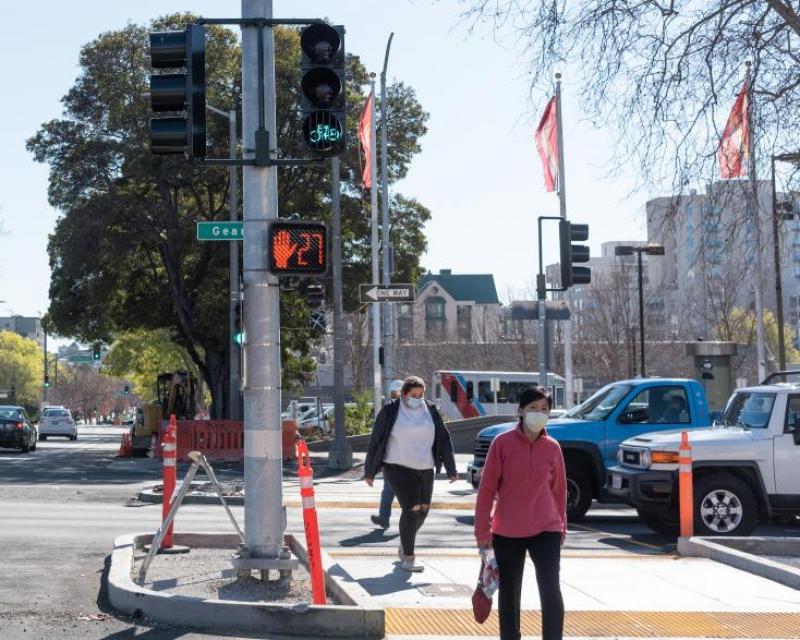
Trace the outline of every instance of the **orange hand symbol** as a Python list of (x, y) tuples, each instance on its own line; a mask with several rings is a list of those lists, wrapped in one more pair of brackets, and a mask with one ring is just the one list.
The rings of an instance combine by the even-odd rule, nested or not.
[(298, 248), (298, 244), (291, 242), (290, 232), (286, 231), (280, 231), (275, 236), (273, 243), (273, 253), (275, 264), (277, 268), (287, 268), (289, 260)]

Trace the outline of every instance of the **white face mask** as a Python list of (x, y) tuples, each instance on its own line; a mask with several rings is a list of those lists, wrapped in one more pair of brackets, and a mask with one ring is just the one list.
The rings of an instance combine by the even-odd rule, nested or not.
[(422, 398), (418, 398), (410, 396), (406, 396), (406, 403), (410, 409), (418, 409), (422, 406), (423, 400)]
[(532, 435), (538, 435), (545, 427), (548, 420), (548, 416), (546, 413), (536, 412), (527, 412), (523, 414), (523, 424), (526, 431)]

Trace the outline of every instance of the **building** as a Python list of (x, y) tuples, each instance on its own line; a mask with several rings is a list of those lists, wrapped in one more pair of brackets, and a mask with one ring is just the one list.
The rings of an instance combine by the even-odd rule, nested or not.
[(19, 315), (13, 315), (9, 317), (0, 317), (0, 330), (5, 331), (12, 331), (27, 339), (34, 340), (40, 347), (44, 348), (44, 333), (41, 323), (41, 318), (35, 317), (26, 317)]
[(448, 269), (443, 269), (437, 274), (427, 273), (418, 281), (416, 298), (413, 303), (396, 305), (399, 342), (429, 343), (434, 342), (471, 342), (480, 343), (497, 342), (500, 332), (501, 306), (492, 274), (454, 274)]
[[(665, 246), (665, 256), (653, 261), (650, 276), (665, 305), (664, 324), (675, 335), (710, 337), (734, 309), (748, 309), (754, 306), (753, 282), (756, 256), (754, 225), (750, 211), (751, 182), (731, 180), (711, 183), (703, 193), (691, 189), (690, 194), (649, 200), (646, 205), (648, 240)], [(800, 305), (800, 220), (796, 214), (792, 220), (779, 219), (778, 234), (785, 320), (798, 332)], [(765, 310), (776, 311), (775, 266), (775, 237), (773, 230), (772, 184), (768, 181), (758, 181), (757, 186), (758, 219), (761, 235), (762, 291)], [(795, 194), (777, 194), (776, 203), (781, 211), (798, 213)]]

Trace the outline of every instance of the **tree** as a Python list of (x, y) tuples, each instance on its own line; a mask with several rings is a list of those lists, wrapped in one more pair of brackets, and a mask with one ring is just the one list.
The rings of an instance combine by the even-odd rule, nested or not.
[[(110, 341), (117, 332), (164, 330), (184, 350), (203, 378), (213, 398), (212, 417), (223, 416), (227, 410), (227, 348), (229, 341), (227, 322), (228, 252), (224, 243), (197, 243), (194, 224), (201, 219), (227, 219), (228, 178), (226, 169), (201, 167), (178, 158), (153, 156), (148, 149), (148, 105), (141, 96), (148, 88), (147, 31), (178, 29), (197, 18), (186, 13), (156, 19), (148, 27), (131, 24), (121, 30), (104, 33), (81, 49), (79, 77), (63, 99), (64, 117), (47, 122), (27, 143), (36, 160), (50, 164), (49, 201), (62, 212), (48, 246), (51, 267), (50, 316), (57, 332), (87, 341)], [(299, 38), (297, 29), (275, 29), (279, 156), (306, 157), (300, 141), (299, 88)], [(368, 268), (365, 250), (369, 235), (358, 184), (360, 177), (358, 151), (353, 144), (343, 158), (343, 227), (346, 291), (350, 292)], [(241, 58), (236, 34), (219, 26), (207, 26), (207, 102), (225, 110), (240, 108)], [(390, 87), (389, 167), (392, 180), (403, 178), (424, 134), (426, 115), (410, 88), (397, 82)], [(328, 219), (330, 206), (330, 179), (327, 166), (281, 168), (278, 198), (284, 215), (297, 212), (310, 219)], [(282, 294), (281, 323), (292, 330), (281, 333), (283, 382), (286, 389), (303, 381), (313, 365), (307, 351), (316, 338), (307, 319), (308, 309), (297, 291)], [(426, 244), (421, 229), (430, 213), (420, 204), (395, 192), (394, 233), (400, 277), (413, 277)], [(367, 73), (357, 57), (348, 56), (349, 138), (353, 142)], [(212, 116), (208, 120), (209, 156), (228, 156), (227, 124)]]
[(44, 358), (42, 351), (35, 341), (27, 339), (11, 331), (0, 331), (0, 388), (9, 389), (13, 386), (16, 391), (17, 404), (33, 407), (37, 406), (42, 394)]
[[(747, 357), (747, 350), (751, 350), (754, 345), (756, 316), (753, 310), (749, 309), (733, 308), (730, 312), (714, 329), (715, 339), (735, 342), (741, 345), (746, 345), (748, 349), (739, 354), (740, 360)], [(764, 311), (765, 343), (768, 358), (771, 362), (772, 368), (777, 370), (777, 362), (779, 349), (778, 330), (778, 324), (774, 315), (769, 311)], [(795, 333), (790, 323), (784, 323), (784, 330), (786, 349), (786, 358), (788, 362), (800, 362), (800, 351), (792, 346), (795, 337)]]
[(166, 330), (139, 330), (119, 334), (105, 358), (103, 368), (111, 376), (128, 379), (134, 383), (132, 391), (146, 401), (156, 400), (156, 384), (157, 376), (162, 373), (188, 369), (196, 376), (198, 371), (186, 352), (174, 341)]
[(618, 130), (616, 155), (620, 166), (636, 158), (644, 178), (657, 181), (666, 176), (680, 187), (688, 180), (708, 174), (713, 166), (717, 144), (736, 92), (743, 84), (746, 61), (752, 61), (755, 131), (764, 144), (764, 158), (796, 137), (800, 116), (796, 106), (800, 92), (800, 72), (796, 53), (800, 40), (800, 15), (788, 0), (685, 0), (600, 0), (569, 2), (550, 0), (468, 0), (464, 18), (473, 28), (484, 22), (492, 23), (497, 34), (510, 33), (523, 39), (534, 88), (549, 85), (552, 72), (569, 64), (578, 71), (583, 107), (594, 123), (608, 123)]
[(114, 379), (97, 371), (93, 366), (83, 364), (72, 368), (69, 374), (60, 379), (58, 385), (52, 389), (53, 393), (52, 398), (53, 402), (64, 405), (85, 418), (94, 415), (95, 410), (100, 415), (110, 415), (117, 402), (117, 394), (122, 387), (123, 381)]

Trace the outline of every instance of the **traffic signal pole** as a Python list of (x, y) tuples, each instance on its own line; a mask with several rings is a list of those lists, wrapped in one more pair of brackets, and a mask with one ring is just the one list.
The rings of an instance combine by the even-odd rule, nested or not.
[[(390, 227), (388, 169), (388, 115), (386, 75), (391, 44), (393, 37), (392, 32), (388, 38), (383, 68), (380, 76), (381, 84), (381, 190), (382, 230), (382, 284), (391, 284), (390, 261)], [(395, 365), (393, 315), (392, 303), (382, 303), (384, 323), (384, 354), (383, 381), (385, 397), (389, 398), (389, 391), (388, 386), (395, 375), (394, 369)]]
[[(240, 420), (240, 347), (235, 340), (235, 324), (236, 310), (239, 303), (239, 242), (229, 242), (229, 249), (229, 409), (228, 413), (231, 420)], [(234, 221), (238, 220), (238, 192), (237, 169), (235, 165), (230, 165), (229, 170), (229, 220)], [(230, 110), (228, 115), (229, 121), (229, 152), (230, 158), (235, 158), (237, 154), (237, 119), (235, 110)]]
[[(373, 72), (371, 79), (371, 90), (373, 97), (371, 109), (370, 144), (371, 154), (368, 160), (371, 164), (371, 239), (372, 261), (372, 282), (376, 284), (380, 283), (379, 254), (378, 210), (377, 193), (376, 131), (375, 122), (375, 80)], [(382, 387), (381, 380), (380, 349), (382, 337), (381, 333), (380, 302), (371, 303), (373, 351), (373, 388), (374, 416), (377, 416), (381, 408)]]
[[(267, 224), (278, 215), (277, 166), (243, 166), (243, 253), (245, 309), (244, 324), (247, 328), (244, 345), (244, 474), (246, 483), (244, 542), (232, 563), (239, 573), (248, 575), (251, 569), (261, 570), (264, 579), (269, 569), (277, 569), (287, 576), (295, 566), (284, 543), (285, 515), (282, 499), (282, 427), (280, 413), (280, 389), (281, 377), (280, 352), (279, 280), (266, 270)], [(269, 143), (273, 150), (276, 143), (276, 116), (273, 30), (271, 26), (242, 25), (242, 70), (243, 156), (245, 160), (256, 159), (256, 139), (271, 131)], [(272, 0), (241, 0), (242, 19), (272, 18)]]

